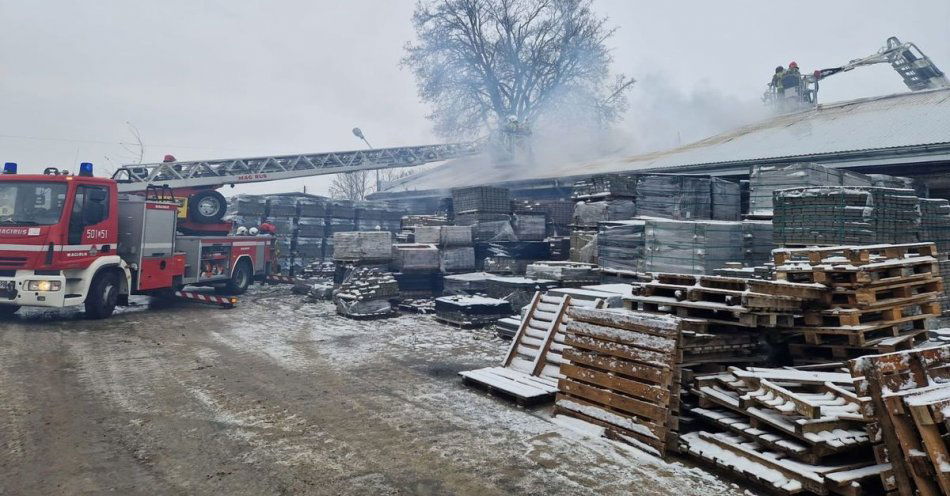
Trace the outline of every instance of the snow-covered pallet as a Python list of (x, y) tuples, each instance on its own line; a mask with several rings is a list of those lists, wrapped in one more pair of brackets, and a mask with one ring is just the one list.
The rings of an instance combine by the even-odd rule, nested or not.
[(561, 354), (565, 347), (564, 333), (568, 320), (566, 311), (570, 306), (597, 307), (602, 305), (601, 301), (574, 300), (569, 296), (548, 296), (536, 291), (530, 306), (515, 335), (502, 366), (459, 372), (464, 382), (469, 385), (486, 388), (491, 392), (499, 392), (511, 397), (523, 405), (551, 400), (557, 391), (557, 382), (560, 376), (560, 367), (564, 360)]
[(848, 367), (855, 380), (858, 394), (862, 397), (864, 415), (871, 420), (867, 425), (868, 436), (880, 443), (872, 449), (879, 463), (890, 462), (893, 469), (881, 474), (881, 480), (886, 490), (895, 492), (901, 496), (950, 494), (950, 450), (947, 445), (948, 429), (946, 412), (950, 412), (950, 345), (862, 357), (848, 362)]
[(732, 368), (727, 372), (696, 377), (692, 391), (700, 400), (700, 416), (725, 429), (808, 463), (817, 464), (825, 457), (847, 452), (852, 453), (867, 449), (869, 442), (864, 423), (860, 400), (854, 392), (850, 375), (845, 373), (821, 372), (781, 369)]
[(687, 434), (680, 437), (687, 453), (716, 467), (743, 478), (780, 494), (792, 495), (807, 492), (821, 495), (838, 494), (845, 496), (856, 496), (864, 493), (862, 488), (866, 482), (871, 481), (890, 467), (886, 465), (851, 464), (821, 465), (809, 465), (794, 460), (782, 453), (774, 452), (741, 436), (731, 434), (700, 431)]
[(678, 427), (680, 345), (685, 321), (676, 317), (643, 313), (620, 309), (575, 309), (568, 311), (572, 319), (568, 325), (564, 358), (570, 362), (561, 365), (561, 372), (565, 377), (560, 380), (554, 413), (568, 415), (605, 427), (610, 437), (626, 441), (662, 456), (674, 446)]
[(751, 368), (730, 368), (728, 372), (697, 377), (692, 390), (700, 399), (700, 407), (690, 411), (716, 432), (691, 433), (681, 437), (686, 453), (782, 494), (812, 493), (847, 495), (875, 494), (880, 487), (879, 474), (890, 470), (890, 465), (871, 458), (869, 434), (865, 431), (864, 400), (853, 389), (851, 374), (818, 370)]

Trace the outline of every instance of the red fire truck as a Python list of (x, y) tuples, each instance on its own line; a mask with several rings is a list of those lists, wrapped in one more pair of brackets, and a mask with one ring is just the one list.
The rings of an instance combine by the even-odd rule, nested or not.
[(253, 280), (269, 276), (274, 255), (273, 237), (229, 236), (232, 225), (223, 219), (227, 204), (217, 189), (229, 184), (260, 182), (346, 172), (418, 165), (480, 153), (480, 143), (462, 143), (342, 152), (190, 162), (169, 162), (123, 166), (110, 179), (93, 177), (93, 164), (82, 163), (76, 176), (49, 167), (43, 174), (17, 174), (16, 163), (6, 163), (0, 178), (0, 317), (11, 315), (23, 306), (56, 308), (83, 305), (89, 318), (107, 318), (117, 305), (127, 305), (129, 295), (175, 295), (185, 285), (219, 286), (231, 295), (242, 294)]
[(7, 163), (0, 179), (0, 316), (13, 314), (22, 306), (61, 307), (84, 305), (87, 316), (98, 319), (110, 316), (117, 305), (126, 305), (131, 294), (171, 295), (185, 285), (220, 285), (231, 294), (242, 294), (254, 278), (262, 278), (268, 273), (273, 255), (273, 239), (268, 237), (228, 236), (184, 236), (177, 233), (178, 203), (171, 197), (125, 194), (119, 193), (117, 181), (93, 177), (91, 164), (84, 164), (79, 175), (66, 175), (51, 168), (41, 175), (17, 175), (14, 164)]

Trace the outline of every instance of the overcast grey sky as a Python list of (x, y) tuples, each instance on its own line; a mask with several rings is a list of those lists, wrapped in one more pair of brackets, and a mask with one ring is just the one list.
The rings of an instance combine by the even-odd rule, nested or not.
[[(358, 124), (375, 147), (436, 142), (409, 71), (399, 68), (403, 45), (413, 37), (409, 20), (415, 0), (338, 1), (322, 0), (223, 1), (175, 0), (149, 1), (117, 0), (78, 1), (0, 0), (0, 158), (35, 172), (47, 166), (74, 166), (79, 161), (93, 161), (101, 171), (138, 158), (117, 143), (134, 141), (126, 123), (136, 126), (145, 142), (145, 162), (159, 161), (168, 152), (183, 160), (354, 149), (362, 146), (349, 131)], [(874, 53), (891, 34), (916, 43), (945, 71), (950, 71), (950, 0), (784, 2), (595, 0), (595, 8), (620, 29), (613, 41), (615, 69), (641, 80), (631, 93), (631, 109), (621, 127), (629, 137), (631, 150), (642, 151), (688, 142), (759, 116), (759, 98), (774, 66), (796, 60), (806, 72)], [(821, 99), (826, 102), (907, 90), (890, 67), (880, 66), (837, 76), (822, 85)], [(326, 178), (237, 188), (241, 191), (299, 190), (306, 183), (313, 192), (325, 192)]]

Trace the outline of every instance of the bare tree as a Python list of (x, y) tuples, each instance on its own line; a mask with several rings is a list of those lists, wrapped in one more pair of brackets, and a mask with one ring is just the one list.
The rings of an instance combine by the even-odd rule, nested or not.
[(358, 201), (363, 200), (372, 190), (370, 171), (358, 171), (356, 172), (336, 174), (333, 178), (329, 189), (329, 193), (332, 198)]
[(413, 22), (418, 40), (407, 44), (403, 64), (411, 69), (416, 77), (420, 96), (434, 107), (430, 116), (438, 133), (445, 136), (472, 136), (512, 116), (520, 123), (537, 123), (547, 116), (570, 115), (579, 120), (603, 124), (614, 121), (626, 107), (625, 93), (635, 81), (623, 75), (610, 76), (612, 57), (605, 43), (616, 31), (590, 9), (592, 0), (419, 0), (414, 11)]

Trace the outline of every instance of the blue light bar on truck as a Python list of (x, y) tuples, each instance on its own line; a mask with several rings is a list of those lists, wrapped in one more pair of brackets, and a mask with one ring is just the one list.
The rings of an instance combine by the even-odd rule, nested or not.
[(79, 172), (79, 176), (89, 177), (93, 177), (93, 164), (88, 162), (84, 162), (80, 164)]
[(4, 165), (3, 170), (3, 174), (16, 174), (17, 172), (17, 164), (13, 162), (6, 162)]

